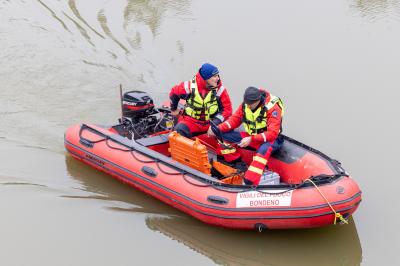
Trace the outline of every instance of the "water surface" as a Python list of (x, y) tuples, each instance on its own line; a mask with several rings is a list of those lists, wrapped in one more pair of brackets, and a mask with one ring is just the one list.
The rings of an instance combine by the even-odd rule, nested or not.
[[(400, 221), (396, 184), (399, 125), (397, 117), (400, 76), (400, 3), (391, 0), (289, 1), (273, 1), (147, 0), (98, 0), (94, 1), (74, 0), (0, 1), (0, 198), (1, 263), (5, 265), (130, 265), (135, 263), (192, 265), (378, 265), (396, 265), (400, 262), (394, 248), (399, 238), (397, 227)], [(82, 121), (104, 124), (115, 123), (119, 114), (119, 83), (126, 89), (149, 91), (158, 105), (166, 98), (170, 88), (178, 82), (190, 79), (204, 61), (218, 65), (224, 83), (229, 90), (234, 106), (238, 105), (247, 86), (263, 86), (285, 101), (284, 133), (341, 161), (345, 169), (356, 179), (363, 191), (363, 203), (348, 225), (311, 230), (274, 231), (261, 233), (232, 231), (208, 226), (142, 193), (128, 187), (76, 161), (66, 154), (63, 145), (63, 133), (68, 126)]]

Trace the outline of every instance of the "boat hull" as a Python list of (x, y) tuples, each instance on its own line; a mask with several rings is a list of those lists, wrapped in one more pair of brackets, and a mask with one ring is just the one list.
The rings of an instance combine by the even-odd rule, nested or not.
[[(361, 192), (358, 186), (350, 176), (343, 176), (332, 182), (321, 185), (317, 188), (311, 185), (293, 189), (289, 187), (254, 188), (243, 186), (234, 187), (199, 179), (196, 175), (182, 171), (177, 164), (171, 164), (170, 159), (162, 157), (155, 159), (151, 152), (147, 154), (145, 150), (136, 150), (125, 143), (120, 143), (112, 139), (101, 139), (105, 136), (111, 136), (116, 134), (102, 127), (89, 126), (102, 134), (101, 138), (95, 131), (82, 130), (82, 125), (74, 125), (67, 130), (65, 136), (65, 148), (76, 159), (158, 199), (208, 224), (237, 229), (272, 229), (311, 228), (324, 226), (335, 223), (335, 211), (346, 217), (355, 211), (361, 201)], [(90, 143), (84, 142), (89, 139)]]

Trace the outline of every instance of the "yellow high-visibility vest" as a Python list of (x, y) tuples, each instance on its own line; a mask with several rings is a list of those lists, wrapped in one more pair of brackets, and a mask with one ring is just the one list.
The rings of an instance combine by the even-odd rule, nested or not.
[[(202, 97), (198, 90), (197, 82), (194, 77), (190, 83), (190, 95), (186, 102), (185, 110), (185, 114), (199, 120), (210, 120), (210, 116), (216, 114), (219, 110), (218, 102), (217, 101), (217, 97), (221, 94), (224, 89), (223, 87), (219, 88), (218, 94), (214, 88), (208, 92), (204, 99)], [(204, 113), (204, 117), (201, 116), (202, 113)]]
[(282, 112), (281, 114), (283, 118), (284, 110), (284, 106), (282, 100), (278, 97), (270, 94), (270, 100), (263, 105), (259, 107), (254, 111), (251, 110), (248, 105), (244, 103), (242, 104), (243, 118), (242, 122), (246, 132), (250, 135), (253, 135), (261, 133), (267, 130), (267, 112), (277, 104), (281, 108)]

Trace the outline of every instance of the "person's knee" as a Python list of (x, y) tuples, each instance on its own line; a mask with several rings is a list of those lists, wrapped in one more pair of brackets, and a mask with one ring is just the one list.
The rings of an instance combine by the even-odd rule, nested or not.
[(190, 138), (192, 137), (192, 135), (188, 126), (182, 123), (178, 123), (175, 127), (174, 130), (179, 134), (185, 137)]
[(221, 134), (222, 139), (229, 142), (233, 143), (237, 143), (241, 141), (242, 139), (240, 133), (233, 130), (226, 132)]
[(256, 151), (260, 154), (265, 155), (271, 146), (270, 143), (264, 143), (259, 147), (260, 148)]

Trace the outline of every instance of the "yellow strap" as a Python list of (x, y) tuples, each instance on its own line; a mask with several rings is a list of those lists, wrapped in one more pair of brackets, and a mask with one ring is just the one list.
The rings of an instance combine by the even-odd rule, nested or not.
[(305, 181), (308, 181), (312, 183), (318, 191), (320, 194), (325, 200), (333, 212), (334, 214), (334, 225), (336, 225), (336, 221), (338, 217), (342, 223), (348, 224), (348, 222), (340, 213), (335, 211), (335, 210), (325, 196), (314, 182), (310, 179), (306, 179)]
[(253, 159), (253, 161), (255, 161), (259, 162), (264, 165), (265, 165), (267, 164), (267, 160), (265, 158), (258, 156), (254, 156)]
[(263, 173), (263, 169), (258, 168), (253, 166), (250, 166), (248, 169), (248, 171), (251, 171), (261, 175)]
[(233, 149), (225, 149), (221, 150), (221, 154), (230, 154), (236, 152), (236, 148), (231, 148)]

